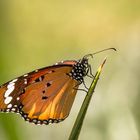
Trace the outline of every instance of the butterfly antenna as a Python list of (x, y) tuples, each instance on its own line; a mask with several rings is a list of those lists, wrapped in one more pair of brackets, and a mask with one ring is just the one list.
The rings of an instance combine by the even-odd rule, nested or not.
[(92, 57), (93, 59), (93, 55), (94, 55), (98, 53), (103, 52), (109, 50), (111, 50), (118, 51), (114, 48), (106, 48), (108, 49), (104, 49), (100, 51), (98, 51), (94, 53), (85, 55), (83, 58)]

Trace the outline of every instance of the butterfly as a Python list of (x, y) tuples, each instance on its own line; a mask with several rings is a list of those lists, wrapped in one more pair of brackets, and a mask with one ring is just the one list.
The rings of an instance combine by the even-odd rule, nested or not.
[[(77, 92), (78, 88), (80, 84), (84, 84), (86, 88), (86, 86), (84, 82), (84, 78), (85, 76), (94, 77), (91, 71), (91, 67), (89, 63), (88, 62), (88, 58), (89, 56), (93, 56), (93, 54), (87, 54), (89, 55), (85, 55), (82, 59), (75, 61), (77, 60), (70, 60), (64, 61), (57, 63), (54, 65), (39, 69), (23, 75), (4, 84), (0, 86), (0, 112), (14, 112), (20, 114), (25, 120), (26, 121), (31, 122), (35, 124), (42, 124), (57, 123), (64, 120), (64, 119), (68, 117), (69, 114)], [(95, 53), (94, 54), (107, 50), (111, 49), (116, 50), (113, 48), (109, 48)]]

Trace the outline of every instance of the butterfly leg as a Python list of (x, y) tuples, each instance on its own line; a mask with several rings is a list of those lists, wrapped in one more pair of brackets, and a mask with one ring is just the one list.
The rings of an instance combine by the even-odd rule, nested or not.
[(88, 77), (92, 79), (94, 79), (94, 77), (90, 75), (87, 74), (87, 78)]
[[(91, 65), (88, 65), (88, 67), (87, 76), (93, 79), (94, 79), (95, 76), (93, 75)], [(88, 75), (89, 72), (90, 75)]]
[[(88, 92), (88, 88), (86, 86), (85, 83), (83, 79), (83, 82), (80, 83), (78, 84), (74, 87), (75, 90), (80, 90), (83, 91), (87, 93)], [(86, 89), (80, 89), (76, 87), (79, 86), (81, 83), (84, 83), (84, 85)], [(87, 90), (86, 90), (87, 89)]]
[(85, 88), (86, 89), (77, 89), (80, 90), (85, 91), (87, 93), (89, 88), (87, 87), (84, 80), (82, 81), (84, 82), (82, 82)]
[(83, 82), (82, 82), (84, 86), (87, 90), (89, 89), (86, 85), (84, 79)]
[(88, 91), (84, 89), (77, 89), (75, 90), (80, 90), (86, 92), (87, 94)]

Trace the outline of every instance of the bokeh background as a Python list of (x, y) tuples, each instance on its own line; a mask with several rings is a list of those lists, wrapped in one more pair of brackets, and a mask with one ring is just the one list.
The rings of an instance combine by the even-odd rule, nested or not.
[[(0, 84), (35, 69), (50, 65), (63, 60), (79, 59), (86, 54), (110, 47), (115, 47), (118, 51), (117, 53), (111, 52), (106, 52), (96, 55), (90, 61), (94, 74), (97, 68), (106, 55), (108, 59), (93, 97), (87, 113), (79, 139), (82, 140), (88, 139), (93, 140), (139, 140), (140, 134), (140, 81), (140, 26), (140, 0), (117, 0), (119, 1), (103, 0), (69, 1), (61, 0), (57, 1), (53, 0), (23, 0), (10, 0), (4, 1), (0, 0)], [(81, 105), (86, 93), (78, 91), (76, 99), (74, 103), (69, 117), (63, 122), (46, 126), (37, 126), (33, 124), (27, 123), (16, 114), (0, 114), (0, 140), (67, 140)], [(85, 80), (87, 85), (89, 85), (91, 81), (87, 77)]]

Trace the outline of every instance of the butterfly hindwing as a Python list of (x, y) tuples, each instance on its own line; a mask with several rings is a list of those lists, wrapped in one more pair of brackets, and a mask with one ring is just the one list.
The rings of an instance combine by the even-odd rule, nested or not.
[[(70, 72), (72, 68), (63, 66), (61, 69), (57, 68), (56, 67), (55, 72), (53, 69), (53, 73), (48, 73), (45, 75), (43, 75), (42, 79), (40, 78), (41, 81), (38, 80), (27, 86), (25, 92), (20, 98), (21, 102), (23, 106), (22, 111), (22, 116), (27, 120), (31, 122), (40, 123), (58, 122), (66, 118), (68, 115), (75, 97), (76, 91), (74, 88), (77, 84), (77, 81), (71, 78), (66, 74)], [(68, 103), (68, 99), (70, 99), (70, 103)]]

